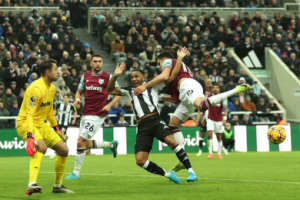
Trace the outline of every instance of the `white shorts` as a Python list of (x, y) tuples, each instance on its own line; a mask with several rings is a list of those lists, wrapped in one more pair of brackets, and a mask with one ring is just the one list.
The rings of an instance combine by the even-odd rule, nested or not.
[(195, 80), (191, 78), (186, 78), (181, 84), (179, 90), (179, 99), (181, 102), (177, 108), (174, 114), (174, 116), (178, 117), (181, 121), (185, 122), (195, 111), (194, 102), (197, 98), (201, 97), (205, 98), (204, 94), (203, 93), (203, 89), (201, 85)]
[(216, 133), (222, 133), (223, 131), (223, 122), (221, 121), (215, 121), (208, 119), (207, 120), (207, 131), (214, 131)]
[(83, 138), (87, 140), (91, 140), (91, 139), (97, 132), (102, 126), (103, 123), (105, 119), (105, 117), (92, 115), (85, 115), (87, 116), (82, 116), (81, 123), (80, 121), (80, 126), (79, 135)]

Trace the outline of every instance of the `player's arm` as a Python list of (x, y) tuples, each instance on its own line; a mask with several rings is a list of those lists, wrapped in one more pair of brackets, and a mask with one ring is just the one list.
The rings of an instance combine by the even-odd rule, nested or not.
[(77, 116), (77, 110), (75, 106), (74, 105), (73, 110), (74, 108), (73, 119), (71, 123), (73, 126), (75, 124)]
[(81, 103), (81, 97), (82, 97), (85, 85), (84, 84), (84, 75), (82, 75), (80, 82), (78, 86), (78, 89), (75, 95), (75, 100), (73, 104), (76, 106), (77, 104)]
[(166, 86), (172, 82), (177, 78), (175, 77), (178, 77), (180, 71), (183, 58), (185, 57), (188, 52), (188, 49), (185, 47), (183, 47), (183, 48), (177, 51), (177, 59), (174, 69), (173, 68), (172, 72), (167, 81), (164, 82)]
[[(100, 111), (104, 111), (109, 112), (112, 106), (121, 99), (121, 95), (117, 95), (119, 96), (114, 96), (114, 97), (110, 103), (104, 106), (102, 110)], [(120, 89), (120, 87), (117, 88)]]
[[(121, 89), (120, 87), (116, 87), (116, 81), (119, 75), (121, 75), (124, 70), (126, 67), (125, 63), (122, 63), (120, 66), (119, 63), (116, 67), (115, 71), (113, 75), (110, 79), (107, 86), (107, 91), (109, 94), (122, 96)], [(113, 101), (115, 99), (114, 97)]]
[(160, 96), (160, 100), (166, 102), (176, 103), (176, 101), (171, 98), (173, 97), (169, 96)]

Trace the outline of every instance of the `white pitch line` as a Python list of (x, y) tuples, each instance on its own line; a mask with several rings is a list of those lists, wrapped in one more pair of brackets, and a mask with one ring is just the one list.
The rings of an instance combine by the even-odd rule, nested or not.
[[(214, 178), (202, 177), (198, 179), (210, 180), (223, 181), (243, 182), (250, 182), (263, 183), (282, 184), (289, 184), (300, 185), (300, 182), (281, 181), (277, 181), (261, 180), (246, 180), (234, 179), (218, 178)], [(110, 176), (129, 177), (138, 177), (157, 178), (161, 178), (160, 176), (148, 175), (143, 175), (125, 174), (104, 174), (86, 173), (81, 173), (81, 175), (94, 176)], [(54, 172), (40, 172), (38, 173), (50, 174), (54, 174)], [(27, 173), (30, 171), (22, 171)], [(181, 178), (187, 178), (185, 177), (178, 177)], [(72, 174), (70, 173), (64, 173), (67, 174)]]

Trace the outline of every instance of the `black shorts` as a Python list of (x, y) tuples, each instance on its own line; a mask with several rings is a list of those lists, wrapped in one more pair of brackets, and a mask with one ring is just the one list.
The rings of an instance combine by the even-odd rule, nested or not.
[(153, 142), (154, 137), (163, 142), (164, 142), (164, 138), (169, 135), (172, 135), (172, 131), (170, 129), (165, 123), (161, 116), (157, 114), (158, 115), (154, 115), (142, 120), (138, 125), (138, 132), (136, 138), (135, 149), (135, 153), (137, 153), (141, 151), (150, 152), (152, 148)]

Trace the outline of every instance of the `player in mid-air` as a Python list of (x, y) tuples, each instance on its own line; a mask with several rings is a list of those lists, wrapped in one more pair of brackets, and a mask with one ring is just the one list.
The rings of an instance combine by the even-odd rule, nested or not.
[[(102, 70), (103, 62), (102, 56), (99, 54), (94, 54), (91, 59), (90, 64), (92, 68), (92, 71), (86, 72), (82, 77), (79, 84), (78, 89), (75, 96), (76, 99), (74, 103), (75, 107), (79, 103), (81, 103), (81, 97), (84, 92), (85, 102), (83, 109), (83, 115), (81, 119), (79, 131), (79, 136), (77, 144), (77, 153), (75, 157), (75, 167), (72, 174), (64, 178), (69, 179), (80, 179), (80, 172), (83, 161), (85, 157), (85, 151), (88, 149), (110, 148), (113, 152), (113, 156), (116, 157), (117, 155), (117, 151), (118, 141), (109, 142), (98, 140), (91, 140), (96, 133), (102, 126), (106, 115), (109, 111), (112, 106), (122, 97), (116, 95), (111, 102), (107, 104), (108, 98), (107, 85), (112, 76)], [(116, 87), (119, 87), (118, 83), (116, 83)]]
[[(222, 154), (221, 156), (222, 148), (225, 152), (226, 155), (227, 154), (227, 150), (223, 149), (222, 135), (223, 129), (223, 119), (226, 121), (227, 119), (228, 112), (227, 103), (227, 99), (226, 99), (221, 102), (217, 104), (211, 106), (206, 112), (208, 112), (207, 120), (207, 124), (208, 140), (207, 139), (209, 154), (207, 158), (212, 160), (213, 156), (213, 151), (212, 153), (213, 147), (213, 141), (212, 137), (214, 131), (216, 135), (218, 142), (218, 159), (223, 159)], [(212, 89), (212, 94), (209, 94), (208, 97), (209, 98), (220, 93), (220, 89), (218, 84), (214, 83)], [(224, 108), (224, 117), (223, 117), (222, 112), (223, 106)], [(202, 137), (201, 139), (200, 137), (200, 142), (202, 138), (202, 142), (203, 141)], [(201, 115), (204, 116), (205, 114)]]
[[(170, 95), (172, 99), (178, 103), (180, 103), (170, 121), (169, 126), (171, 129), (177, 142), (184, 147), (184, 140), (183, 135), (179, 128), (181, 124), (185, 122), (188, 118), (194, 111), (196, 106), (199, 111), (204, 111), (210, 108), (210, 107), (219, 103), (231, 96), (247, 91), (251, 89), (250, 85), (246, 84), (240, 85), (233, 89), (229, 91), (212, 96), (207, 99), (205, 99), (202, 86), (193, 78), (193, 74), (188, 67), (182, 62), (182, 58), (179, 57), (177, 60), (182, 63), (178, 72), (176, 79), (167, 86)], [(174, 68), (177, 61), (174, 59), (172, 53), (168, 52), (163, 52), (157, 56), (157, 62), (160, 70), (162, 70), (161, 74), (156, 77), (152, 80), (140, 86), (135, 89), (135, 94), (139, 95), (148, 88), (152, 87), (161, 83), (169, 79), (171, 73)], [(176, 171), (183, 169), (182, 163), (178, 163), (173, 169)]]
[[(37, 185), (37, 179), (39, 172), (42, 159), (47, 150), (47, 147), (52, 148), (58, 155), (55, 162), (55, 180), (52, 192), (55, 193), (74, 193), (62, 185), (62, 181), (66, 166), (68, 153), (68, 148), (62, 139), (65, 139), (63, 134), (59, 129), (53, 110), (53, 102), (55, 95), (55, 86), (51, 83), (57, 80), (58, 76), (56, 61), (51, 59), (49, 60), (45, 60), (41, 63), (40, 68), (41, 78), (33, 82), (26, 90), (19, 114), (17, 118), (17, 123), (16, 128), (18, 135), (27, 142), (26, 152), (31, 156), (29, 168), (29, 182), (26, 194), (31, 195), (34, 193), (42, 193), (42, 188)], [(53, 128), (48, 127), (50, 126), (43, 122), (46, 117)]]
[[(176, 154), (179, 160), (183, 163), (184, 167), (188, 170), (189, 174), (186, 180), (189, 182), (198, 180), (192, 168), (188, 157), (185, 151), (176, 141), (169, 127), (165, 123), (159, 114), (158, 107), (158, 91), (165, 85), (162, 83), (152, 88), (149, 88), (141, 93), (141, 95), (137, 96), (133, 93), (135, 88), (141, 85), (146, 84), (144, 74), (141, 70), (134, 70), (131, 74), (131, 79), (132, 87), (126, 88), (115, 88), (115, 82), (118, 76), (122, 73), (126, 66), (122, 64), (119, 68), (118, 65), (113, 76), (108, 85), (107, 89), (110, 94), (126, 96), (131, 100), (134, 112), (135, 112), (138, 123), (138, 131), (135, 145), (136, 163), (141, 167), (151, 173), (157, 174), (168, 178), (177, 184), (181, 184), (181, 182), (174, 171), (168, 172), (160, 167), (155, 163), (148, 160), (150, 150), (151, 152), (154, 137), (161, 141), (166, 143)], [(185, 55), (188, 49), (184, 49), (178, 51), (178, 56), (181, 57)], [(182, 65), (179, 61), (176, 65)]]

